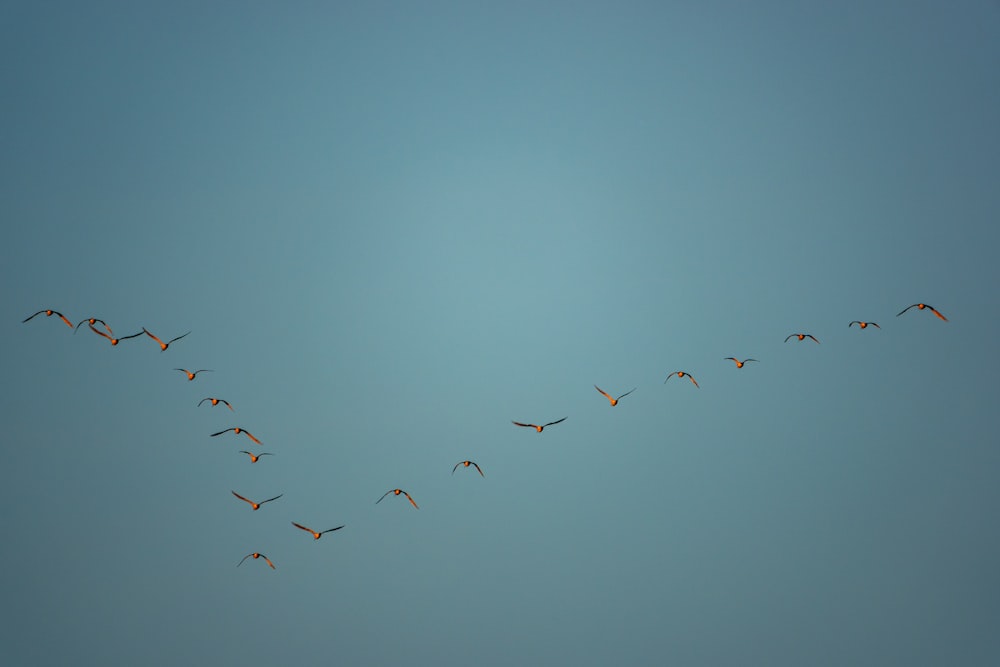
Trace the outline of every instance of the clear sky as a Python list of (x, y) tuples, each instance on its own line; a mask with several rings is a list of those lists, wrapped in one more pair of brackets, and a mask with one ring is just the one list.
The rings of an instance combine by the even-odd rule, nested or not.
[[(2, 538), (0, 660), (5, 665), (217, 664), (472, 665), (995, 665), (1000, 659), (1000, 443), (996, 438), (1000, 191), (1000, 4), (975, 2), (795, 3), (364, 2), (346, 3), (0, 3), (0, 188), (4, 446), (0, 470), (0, 534)], [(83, 326), (75, 334), (55, 317), (20, 321), (41, 308), (105, 320), (119, 336), (147, 329), (166, 339), (192, 331), (163, 352), (145, 335), (113, 347)], [(512, 425), (569, 417), (541, 433)], [(593, 386), (618, 394), (638, 388), (613, 409)], [(255, 512), (230, 492), (258, 500), (285, 494)], [(208, 435), (236, 425), (251, 430), (262, 446), (238, 434)], [(320, 530), (347, 525), (317, 541), (289, 522)], [(231, 401), (234, 411), (197, 403), (210, 395)], [(173, 368), (211, 369), (190, 382)], [(239, 449), (274, 452), (254, 465)], [(726, 356), (758, 358), (739, 370)], [(405, 488), (421, 508), (390, 494)], [(914, 307), (929, 302), (950, 321)]]

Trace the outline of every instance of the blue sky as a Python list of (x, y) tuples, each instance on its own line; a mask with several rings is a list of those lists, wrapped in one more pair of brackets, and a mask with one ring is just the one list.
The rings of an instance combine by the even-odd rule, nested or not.
[[(1000, 458), (995, 437), (997, 298), (1000, 6), (984, 2), (803, 6), (798, 3), (513, 3), (477, 7), (462, 3), (172, 3), (6, 3), (0, 9), (2, 275), (6, 444), (0, 474), (4, 560), (0, 588), (10, 614), (0, 633), (4, 664), (291, 664), (333, 660), (348, 664), (652, 664), (885, 665), (994, 664), (1000, 655), (996, 519)], [(75, 335), (54, 317), (20, 321), (41, 308), (105, 320), (118, 333), (191, 334), (162, 353), (146, 336), (114, 346), (82, 327)], [(235, 434), (208, 435), (236, 425), (255, 433), (263, 447)], [(254, 512), (230, 491), (255, 499), (284, 496)], [(510, 421), (542, 422), (569, 419), (538, 434)], [(420, 510), (395, 497), (374, 501), (397, 486), (411, 493)], [(316, 542), (290, 521), (320, 530), (347, 524)], [(918, 301), (933, 304), (949, 322), (924, 311), (896, 312)], [(593, 385), (617, 394), (638, 388), (613, 409)], [(224, 397), (236, 410), (196, 405), (204, 396)], [(664, 377), (679, 369), (695, 375), (701, 388)], [(451, 468), (466, 458), (481, 464), (484, 476)], [(174, 367), (212, 369), (190, 383)], [(255, 550), (270, 556), (276, 571), (257, 560), (238, 561)], [(239, 449), (274, 452), (255, 465)], [(851, 320), (877, 321), (882, 329), (847, 328)], [(822, 341), (782, 342), (800, 330)], [(738, 370), (725, 356), (760, 359)]]

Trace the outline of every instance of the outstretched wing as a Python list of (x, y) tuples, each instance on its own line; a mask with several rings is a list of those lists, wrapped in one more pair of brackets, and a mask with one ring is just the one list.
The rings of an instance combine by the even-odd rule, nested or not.
[(632, 393), (638, 388), (636, 387), (629, 391), (619, 396), (618, 396), (616, 400), (619, 400)]
[(407, 498), (414, 508), (419, 509), (418, 505), (416, 503), (408, 493), (404, 491), (403, 493)]
[(558, 424), (566, 420), (568, 418), (566, 417), (565, 417), (558, 420), (545, 424), (544, 427), (547, 427), (553, 425)]

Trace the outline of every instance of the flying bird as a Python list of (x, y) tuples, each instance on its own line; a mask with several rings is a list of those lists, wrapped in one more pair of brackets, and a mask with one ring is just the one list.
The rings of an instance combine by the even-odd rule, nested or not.
[(397, 488), (386, 492), (375, 504), (380, 503), (382, 499), (383, 499), (391, 493), (397, 496), (401, 494), (405, 495), (414, 508), (419, 509), (418, 505), (415, 502), (409, 494), (405, 491)]
[(91, 326), (99, 322), (103, 325), (106, 330), (108, 334), (114, 334), (112, 330), (102, 319), (90, 317), (80, 321), (74, 329), (74, 335), (80, 326), (86, 322)]
[(205, 372), (214, 372), (210, 369), (202, 369), (192, 372), (182, 368), (175, 368), (174, 370), (180, 371), (186, 374), (188, 381), (193, 381), (198, 373)]
[(169, 346), (172, 343), (183, 338), (191, 333), (190, 331), (180, 336), (174, 338), (166, 342), (164, 342), (158, 337), (143, 327), (143, 332), (148, 336), (158, 343), (161, 348), (161, 352), (166, 350)]
[(254, 552), (245, 556), (238, 565), (238, 568), (248, 558), (255, 558), (253, 559), (263, 558), (266, 562), (272, 569), (276, 569), (274, 565), (270, 559), (265, 555), (258, 552)]
[(206, 397), (199, 402), (198, 407), (206, 401), (210, 401), (212, 406), (217, 406), (220, 402), (224, 404), (232, 411), (234, 410), (230, 403), (224, 399), (211, 397)]
[(296, 527), (307, 532), (311, 533), (315, 540), (319, 540), (323, 534), (335, 531), (341, 529), (346, 526), (340, 526), (322, 531), (315, 531), (307, 527), (293, 521), (292, 524)]
[(454, 466), (452, 474), (456, 471), (459, 466), (469, 467), (470, 465), (476, 468), (480, 475), (484, 477), (484, 475), (480, 467), (475, 462), (466, 460), (467, 461), (461, 461)]
[(675, 375), (680, 378), (687, 377), (697, 388), (701, 388), (700, 387), (697, 382), (690, 373), (683, 371), (676, 371), (667, 376), (664, 382), (664, 384), (673, 376)]
[(859, 325), (860, 329), (866, 329), (869, 325), (874, 327), (880, 329), (880, 327), (877, 323), (873, 322), (857, 321), (853, 321), (849, 323), (849, 328), (855, 324)]
[(65, 316), (58, 312), (51, 309), (43, 309), (24, 319), (21, 323), (26, 323), (38, 315), (44, 313), (48, 317), (55, 315), (62, 319), (65, 324), (71, 328), (73, 328), (73, 326), (69, 320)]
[(124, 336), (119, 338), (115, 338), (103, 332), (98, 330), (91, 325), (88, 325), (91, 330), (96, 334), (105, 338), (109, 340), (112, 346), (116, 346), (120, 341), (128, 339), (135, 338), (142, 335), (142, 331), (136, 333), (128, 336)]
[(786, 338), (784, 342), (788, 343), (788, 340), (794, 337), (801, 341), (808, 337), (814, 341), (814, 342), (819, 343), (819, 341), (811, 334), (796, 333), (790, 335)]
[(619, 401), (623, 398), (636, 390), (636, 388), (619, 396), (616, 398), (613, 397), (595, 385), (594, 385), (596, 390), (608, 399), (612, 407), (616, 406)]
[(270, 502), (279, 498), (283, 496), (283, 494), (278, 494), (280, 495), (269, 499), (262, 501), (258, 503), (250, 500), (242, 496), (234, 491), (231, 491), (234, 496), (241, 500), (250, 504), (254, 511), (258, 510), (263, 504)]
[(532, 424), (528, 423), (523, 423), (512, 421), (513, 424), (520, 427), (527, 427), (534, 428), (538, 433), (542, 432), (544, 428), (553, 425), (558, 424), (564, 421), (568, 418), (565, 417), (558, 420), (541, 425)]
[(241, 427), (232, 427), (216, 433), (212, 433), (210, 437), (215, 437), (230, 431), (232, 431), (236, 434), (244, 433), (244, 434), (257, 444), (260, 445), (261, 443), (258, 439), (249, 432)]
[(927, 304), (922, 303), (918, 303), (910, 306), (904, 309), (904, 310), (897, 314), (897, 317), (901, 315), (911, 309), (915, 307), (919, 309), (919, 310), (930, 309), (936, 317), (944, 321), (948, 321), (948, 319), (937, 310), (933, 307)]
[(745, 364), (749, 362), (759, 362), (758, 360), (750, 358), (741, 361), (733, 357), (728, 357), (723, 360), (731, 360), (735, 363), (737, 368), (742, 368)]
[(240, 453), (244, 453), (248, 455), (251, 459), (251, 463), (256, 463), (261, 456), (268, 455), (274, 455), (267, 452), (262, 452), (256, 455), (248, 451), (244, 450), (239, 450)]

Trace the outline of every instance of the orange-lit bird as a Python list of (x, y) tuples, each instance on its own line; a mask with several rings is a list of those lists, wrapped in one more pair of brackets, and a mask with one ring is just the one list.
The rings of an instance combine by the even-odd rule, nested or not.
[(853, 321), (849, 323), (849, 328), (855, 324), (859, 325), (860, 329), (864, 329), (869, 326), (873, 326), (876, 328), (880, 329), (880, 327), (877, 323), (873, 322), (859, 321)]
[(192, 372), (182, 368), (177, 368), (173, 369), (186, 373), (188, 381), (193, 381), (198, 373), (205, 372), (215, 372), (210, 369), (202, 369)]
[(96, 334), (105, 338), (109, 340), (112, 346), (116, 346), (120, 341), (128, 339), (135, 338), (142, 335), (142, 331), (136, 333), (128, 336), (124, 336), (119, 338), (115, 338), (103, 332), (98, 330), (91, 325), (88, 325), (91, 330)]
[(269, 499), (262, 501), (258, 503), (250, 500), (242, 496), (234, 491), (231, 491), (234, 496), (241, 500), (250, 504), (254, 511), (258, 510), (263, 504), (270, 502), (279, 498), (283, 496), (283, 494), (278, 494), (280, 495)]
[(728, 357), (723, 360), (731, 360), (735, 363), (737, 368), (743, 368), (744, 364), (750, 362), (758, 362), (758, 360), (750, 358), (745, 359), (741, 361), (734, 357)]
[(267, 452), (262, 452), (256, 455), (248, 451), (244, 450), (239, 450), (240, 453), (244, 453), (248, 455), (251, 459), (251, 463), (256, 463), (261, 456), (268, 455), (274, 455)]
[(472, 461), (467, 460), (465, 461), (461, 461), (454, 466), (452, 474), (456, 471), (459, 466), (469, 467), (470, 465), (476, 468), (480, 475), (484, 477), (484, 474), (481, 469), (476, 463)]
[(253, 559), (263, 558), (266, 562), (272, 569), (276, 569), (272, 561), (265, 555), (258, 552), (253, 553), (249, 554), (242, 559), (238, 565), (238, 568), (248, 558), (255, 558)]
[(344, 525), (322, 531), (315, 531), (307, 527), (293, 521), (292, 524), (296, 527), (307, 532), (311, 533), (314, 539), (317, 540), (324, 534), (342, 529)]
[(897, 314), (897, 317), (901, 315), (911, 309), (915, 307), (920, 310), (929, 309), (940, 319), (944, 321), (948, 321), (948, 319), (937, 310), (933, 307), (927, 304), (922, 303), (918, 303), (910, 306), (904, 309), (904, 310)]
[(553, 425), (558, 424), (566, 420), (567, 416), (558, 420), (541, 425), (532, 424), (528, 423), (523, 423), (512, 421), (513, 424), (520, 427), (527, 427), (534, 428), (538, 433), (542, 432), (544, 428)]
[(212, 406), (217, 406), (220, 402), (224, 404), (232, 411), (234, 410), (230, 403), (224, 399), (211, 397), (206, 397), (199, 402), (198, 407), (206, 401), (210, 401)]
[(418, 505), (415, 502), (409, 494), (405, 491), (397, 488), (386, 492), (375, 504), (380, 503), (382, 499), (383, 499), (391, 493), (397, 496), (401, 494), (405, 495), (414, 508), (419, 509)]
[(158, 343), (161, 348), (161, 352), (166, 350), (172, 343), (183, 338), (191, 333), (190, 331), (180, 336), (174, 338), (166, 342), (164, 342), (158, 337), (143, 327), (143, 332), (148, 336)]
[(215, 437), (230, 431), (232, 431), (236, 434), (243, 433), (254, 442), (259, 445), (262, 443), (253, 435), (248, 431), (240, 427), (231, 427), (224, 430), (216, 433), (212, 433), (210, 437)]
[(633, 388), (633, 389), (615, 398), (595, 385), (594, 385), (596, 390), (608, 399), (612, 407), (616, 406), (619, 401), (623, 398), (636, 390), (638, 388)]
[(87, 323), (91, 326), (99, 322), (103, 325), (107, 332), (109, 334), (113, 335), (113, 331), (102, 319), (90, 317), (80, 321), (74, 329), (74, 335), (82, 324)]
[(48, 317), (53, 315), (57, 315), (65, 323), (71, 328), (73, 328), (73, 326), (67, 318), (63, 315), (57, 311), (50, 309), (43, 309), (28, 317), (23, 320), (22, 323), (26, 323), (38, 315), (44, 313)]
[(664, 384), (673, 376), (675, 375), (680, 378), (687, 377), (697, 388), (701, 388), (700, 387), (697, 382), (690, 373), (683, 371), (676, 371), (667, 376), (664, 382)]
[(814, 342), (819, 343), (819, 341), (811, 334), (796, 333), (790, 335), (786, 338), (784, 342), (788, 343), (788, 340), (794, 337), (801, 341), (808, 337), (814, 341)]

